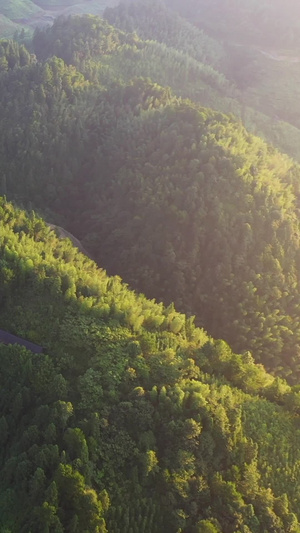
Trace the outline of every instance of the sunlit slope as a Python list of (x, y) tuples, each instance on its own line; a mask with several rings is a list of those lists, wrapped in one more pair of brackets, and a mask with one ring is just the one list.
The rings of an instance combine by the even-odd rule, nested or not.
[[(213, 2), (202, 0), (198, 2), (178, 2), (165, 2), (171, 10), (176, 10), (191, 23), (209, 35), (222, 45), (224, 60), (220, 68), (230, 81), (236, 85), (240, 92), (238, 99), (244, 108), (243, 121), (246, 126), (292, 156), (299, 158), (296, 149), (298, 135), (295, 131), (295, 126), (298, 130), (300, 113), (299, 104), (300, 60), (300, 10), (298, 2)], [(132, 14), (133, 8), (129, 6), (127, 10)], [(255, 110), (256, 116), (251, 113), (251, 108)], [(134, 18), (138, 28), (140, 22)], [(146, 1), (147, 9), (152, 9)], [(265, 116), (258, 116), (261, 112)], [(144, 6), (143, 2), (138, 6)]]
[[(119, 155), (111, 166), (109, 196), (101, 186), (90, 204), (89, 212), (95, 212), (92, 225), (88, 213), (85, 222), (78, 224), (78, 230), (99, 259), (112, 272), (119, 273), (133, 286), (150, 296), (154, 296), (167, 302), (174, 300), (178, 308), (196, 314), (197, 320), (215, 335), (226, 339), (238, 350), (251, 349), (256, 357), (270, 368), (289, 373), (292, 369), (294, 380), (298, 374), (299, 283), (298, 279), (299, 239), (298, 198), (299, 168), (290, 161), (266, 146), (261, 140), (252, 137), (233, 120), (192, 106), (175, 104), (157, 112), (141, 114), (120, 138), (116, 151)], [(103, 162), (97, 157), (93, 168), (103, 168)], [(130, 138), (130, 153), (125, 146)], [(128, 153), (134, 154), (132, 161)]]
[[(279, 54), (279, 62), (275, 53), (275, 60), (264, 48), (260, 49), (254, 41), (254, 46), (246, 47), (236, 43), (231, 33), (224, 42), (217, 33), (213, 38), (195, 26), (195, 16), (189, 21), (176, 14), (171, 4), (168, 9), (161, 4), (154, 4), (144, 0), (106, 9), (104, 15), (110, 23), (128, 32), (136, 31), (141, 38), (155, 40), (166, 46), (159, 51), (157, 43), (155, 54), (161, 56), (146, 73), (155, 81), (163, 85), (170, 85), (177, 94), (189, 98), (203, 105), (237, 116), (252, 133), (261, 136), (286, 153), (299, 159), (300, 138), (297, 102), (299, 102), (300, 70), (292, 51), (287, 58)], [(142, 74), (149, 62), (144, 58), (139, 62), (140, 51), (136, 49), (133, 64)], [(120, 60), (120, 73), (127, 69), (131, 74), (132, 68), (124, 54)], [(149, 58), (150, 45), (147, 44), (147, 54)], [(202, 78), (198, 75), (198, 71), (202, 71)], [(175, 64), (175, 55), (179, 56)]]
[(166, 308), (128, 290), (119, 278), (110, 278), (92, 262), (77, 251), (68, 240), (61, 240), (33, 212), (29, 216), (0, 199), (0, 327), (41, 344), (45, 351), (41, 354), (33, 354), (21, 347), (0, 345), (0, 416), (1, 434), (0, 473), (1, 529), (16, 533), (23, 530), (38, 533), (45, 527), (63, 532), (75, 528), (92, 533), (143, 531), (204, 531), (233, 533), (238, 527), (246, 532), (276, 529), (277, 533), (300, 532), (297, 517), (299, 513), (299, 393), (284, 382), (268, 375), (263, 368), (254, 364), (250, 354), (234, 355), (225, 342), (212, 340), (205, 332), (194, 327), (192, 320), (175, 311), (173, 305)]
[[(255, 358), (271, 369), (297, 380), (299, 373), (299, 289), (298, 280), (299, 242), (298, 201), (299, 167), (244, 130), (234, 119), (176, 99), (169, 90), (141, 79), (124, 83), (110, 77), (110, 69), (99, 58), (113, 57), (123, 47), (129, 49), (137, 42), (134, 37), (115, 30), (99, 19), (87, 16), (83, 20), (60, 21), (45, 34), (43, 52), (46, 58), (51, 51), (54, 34), (57, 52), (70, 63), (75, 62), (89, 80), (72, 65), (67, 66), (56, 57), (20, 70), (10, 69), (1, 79), (2, 191), (19, 201), (32, 203), (42, 209), (50, 209), (61, 218), (59, 222), (84, 242), (84, 246), (111, 272), (121, 274), (133, 287), (167, 302), (175, 301), (178, 309), (197, 314), (197, 320), (216, 336), (229, 341), (237, 351), (252, 349)], [(79, 22), (86, 33), (92, 27), (89, 39), (80, 41), (77, 56), (74, 50)], [(67, 37), (70, 47), (63, 45)], [(26, 112), (21, 103), (27, 101)]]

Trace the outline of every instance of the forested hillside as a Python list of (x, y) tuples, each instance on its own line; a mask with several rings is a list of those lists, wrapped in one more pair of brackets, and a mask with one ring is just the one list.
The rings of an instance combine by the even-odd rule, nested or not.
[(300, 6), (296, 0), (291, 0), (287, 3), (283, 0), (248, 0), (244, 3), (237, 0), (217, 0), (213, 3), (209, 0), (164, 0), (165, 4), (174, 9), (200, 27), (204, 28), (210, 33), (220, 38), (251, 44), (255, 43), (260, 46), (277, 47), (300, 49)]
[[(250, 42), (234, 43), (234, 31), (225, 44), (211, 29), (213, 3), (173, 2), (130, 2), (106, 10), (104, 19), (92, 15), (58, 18), (51, 27), (36, 30), (31, 41), (24, 33), (0, 41), (0, 328), (43, 347), (43, 353), (34, 354), (19, 346), (0, 345), (0, 532), (8, 533), (300, 533), (300, 393), (299, 389), (300, 367), (300, 164), (277, 150), (276, 146), (300, 159), (300, 121), (296, 103), (298, 72), (291, 62), (279, 85), (273, 83), (283, 70), (270, 68), (270, 51), (254, 50)], [(17, 7), (55, 10), (56, 2), (27, 2), (5, 3), (6, 15), (13, 19)], [(97, 262), (91, 260), (59, 235), (68, 235)], [(230, 3), (223, 2), (224, 20), (229, 20)], [(206, 12), (206, 25), (199, 23), (198, 14)], [(268, 22), (262, 17), (258, 35)], [(249, 132), (260, 132), (269, 143)], [(197, 16), (190, 18), (192, 4)]]
[[(1, 97), (0, 104), (2, 193), (26, 205), (41, 209), (50, 221), (65, 225), (109, 272), (120, 275), (135, 288), (168, 304), (174, 301), (179, 310), (196, 315), (198, 324), (203, 326), (212, 334), (229, 342), (235, 350), (251, 350), (257, 361), (295, 382), (299, 375), (299, 231), (298, 212), (300, 167), (248, 133), (234, 119), (176, 98), (169, 90), (144, 79), (116, 79), (115, 55), (145, 45), (138, 38), (115, 29), (100, 19), (87, 17), (58, 21), (51, 29), (36, 33), (34, 41), (38, 62), (21, 47), (8, 42), (2, 43), (3, 71), (0, 79)], [(50, 57), (53, 52), (63, 58)]]
[[(175, 2), (166, 6), (162, 1), (142, 0), (126, 2), (112, 9), (118, 2), (111, 0), (102, 3), (98, 0), (78, 1), (33, 2), (28, 0), (0, 2), (0, 37), (14, 36), (21, 42), (29, 43), (29, 36), (35, 28), (51, 25), (57, 16), (83, 13), (100, 14), (106, 9), (105, 15), (110, 22), (127, 31), (136, 32), (148, 42), (141, 46), (131, 48), (131, 52), (123, 50), (114, 56), (114, 67), (117, 71), (117, 76), (148, 76), (157, 83), (171, 86), (177, 94), (226, 113), (233, 112), (250, 131), (264, 138), (288, 154), (300, 160), (300, 110), (295, 102), (299, 102), (300, 72), (297, 64), (299, 60), (296, 41), (290, 49), (273, 49), (266, 43), (259, 48), (254, 37), (259, 29), (262, 35), (271, 34), (270, 27), (266, 30), (264, 26), (268, 14), (293, 28), (290, 6), (287, 17), (282, 16), (282, 5), (263, 6), (263, 15), (252, 2), (246, 16), (241, 6), (235, 6), (234, 15), (229, 3), (212, 4), (204, 0), (195, 6), (190, 3)], [(236, 28), (251, 27), (256, 27), (252, 34), (252, 41), (245, 42), (236, 35)], [(219, 28), (212, 36), (210, 27)], [(278, 33), (285, 35), (285, 26)], [(177, 8), (183, 17), (176, 14)], [(202, 29), (194, 27), (199, 23)], [(242, 28), (242, 36), (247, 34)], [(257, 18), (260, 24), (254, 23)], [(190, 16), (193, 11), (195, 16)]]
[(60, 15), (81, 14), (88, 13), (96, 15), (102, 14), (105, 8), (117, 4), (116, 0), (0, 0), (0, 38), (15, 37), (23, 39), (25, 35), (30, 36), (36, 27), (48, 26)]
[[(270, 49), (267, 44), (259, 46), (255, 37), (259, 23), (252, 32), (252, 41), (246, 43), (236, 35), (236, 30), (242, 27), (241, 34), (245, 35), (243, 27), (252, 27), (248, 19), (245, 23), (242, 4), (233, 11), (229, 2), (213, 3), (203, 0), (197, 4), (179, 1), (165, 4), (148, 0), (122, 3), (114, 8), (106, 8), (104, 15), (110, 23), (126, 31), (135, 31), (144, 39), (155, 40), (167, 46), (169, 57), (174, 50), (185, 53), (185, 62), (188, 67), (196, 63), (202, 63), (202, 70), (210, 68), (218, 71), (219, 77), (227, 79), (227, 92), (225, 83), (219, 85), (217, 94), (215, 86), (207, 87), (199, 86), (199, 81), (192, 72), (186, 77), (184, 69), (181, 75), (181, 85), (175, 85), (170, 77), (169, 84), (177, 93), (205, 105), (226, 113), (231, 112), (240, 119), (248, 129), (299, 160), (300, 120), (300, 110), (298, 106), (300, 81), (299, 56), (296, 44), (288, 50), (280, 48), (279, 42), (275, 48)], [(278, 22), (285, 20), (277, 5), (275, 12)], [(210, 23), (215, 30), (211, 33), (204, 23)], [(248, 2), (248, 18), (254, 6)], [(161, 80), (152, 75), (152, 79), (159, 83), (166, 84)], [(176, 14), (176, 7), (187, 20)], [(220, 24), (224, 26), (226, 35), (219, 29)], [(269, 19), (258, 16), (261, 22)], [(232, 89), (228, 93), (228, 81)]]
[[(243, 106), (242, 118), (247, 128), (270, 141), (284, 151), (299, 158), (295, 151), (298, 133), (292, 128), (286, 128), (286, 122), (299, 130), (300, 122), (299, 96), (300, 68), (300, 29), (299, 18), (300, 10), (299, 3), (293, 0), (287, 3), (282, 0), (266, 1), (247, 0), (246, 2), (224, 0), (213, 2), (206, 0), (169, 1), (165, 0), (164, 4), (171, 10), (175, 10), (194, 27), (221, 45), (224, 59), (221, 68), (222, 72), (237, 85), (240, 91), (239, 101)], [(131, 6), (127, 10), (124, 24), (128, 23), (128, 19), (134, 18), (139, 32), (143, 18), (139, 8)], [(143, 1), (150, 8), (151, 2)], [(117, 8), (111, 12), (117, 12), (121, 8)], [(165, 32), (166, 40), (169, 32)], [(290, 145), (294, 145), (293, 153)], [(261, 112), (263, 116), (256, 114)]]
[(192, 319), (129, 291), (119, 278), (110, 278), (92, 262), (74, 249), (69, 240), (60, 240), (33, 212), (28, 216), (2, 199), (0, 207), (1, 220), (0, 233), (1, 326), (42, 345), (45, 353), (34, 354), (18, 346), (0, 346), (1, 390), (0, 529), (8, 533), (52, 531), (85, 533), (102, 532), (211, 532), (299, 532), (299, 392), (255, 365), (250, 354), (234, 355), (226, 343), (212, 340), (204, 331), (194, 327)]

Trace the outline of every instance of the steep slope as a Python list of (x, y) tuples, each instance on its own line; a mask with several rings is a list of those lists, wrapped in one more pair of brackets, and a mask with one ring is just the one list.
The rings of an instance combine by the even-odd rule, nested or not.
[(29, 0), (2, 0), (0, 3), (0, 13), (13, 21), (28, 18), (35, 15), (41, 11), (39, 7), (33, 1)]
[(9, 19), (3, 15), (1, 13), (0, 15), (0, 34), (1, 38), (4, 38), (12, 36), (15, 32), (21, 29), (19, 25), (14, 23)]
[(20, 0), (0, 0), (0, 38), (12, 37), (16, 34), (19, 39), (24, 39), (24, 30), (26, 39), (32, 34), (34, 29), (38, 27), (48, 26), (52, 24), (56, 17), (61, 15), (66, 16), (73, 14), (79, 14), (90, 13), (96, 15), (101, 15), (107, 6), (114, 6), (117, 2), (114, 0), (104, 0), (101, 2), (98, 0)]
[[(195, 26), (219, 44), (223, 51), (223, 59), (220, 69), (231, 82), (237, 85), (240, 92), (238, 99), (243, 108), (241, 113), (233, 112), (242, 117), (244, 124), (253, 132), (263, 137), (282, 150), (299, 159), (297, 152), (291, 145), (296, 145), (300, 123), (299, 95), (300, 77), (300, 40), (299, 5), (294, 1), (287, 3), (281, 1), (273, 2), (262, 2), (250, 1), (246, 3), (235, 1), (210, 2), (206, 0), (184, 2), (180, 0), (173, 2), (165, 2), (171, 11), (178, 11), (182, 17), (186, 17), (195, 32)], [(125, 8), (121, 21), (118, 13), (123, 10), (120, 6), (112, 10), (111, 20), (115, 19), (117, 24), (125, 25), (129, 23), (138, 31), (143, 31), (143, 11), (151, 10), (152, 3), (144, 0)], [(168, 40), (170, 35), (166, 32), (162, 39)], [(217, 107), (226, 113), (226, 108)]]
[(212, 34), (222, 38), (250, 44), (272, 47), (300, 47), (300, 27), (299, 20), (300, 10), (299, 3), (295, 0), (291, 0), (287, 3), (283, 0), (265, 0), (261, 1), (251, 0), (244, 2), (237, 0), (218, 0), (214, 2), (207, 0), (189, 0), (185, 1), (179, 0), (164, 0), (167, 5), (178, 10), (182, 14), (203, 27)]
[(107, 8), (104, 13), (104, 16), (110, 24), (114, 25), (127, 32), (132, 32), (137, 31), (141, 38), (145, 40), (153, 40), (157, 41), (186, 54), (198, 61), (209, 64), (212, 67), (219, 69), (225, 59), (224, 48), (220, 42), (211, 38), (206, 34), (164, 6), (161, 2), (140, 2), (120, 3), (116, 8)]
[[(293, 374), (292, 379), (298, 379), (299, 249), (299, 168), (255, 138), (251, 137), (233, 120), (186, 104), (174, 103), (158, 111), (145, 112), (134, 118), (130, 129), (119, 130), (117, 154), (113, 162), (97, 157), (93, 165), (94, 170), (105, 167), (110, 176), (110, 182), (103, 180), (103, 173), (98, 175), (99, 189), (93, 178), (87, 188), (94, 191), (83, 218), (77, 215), (77, 230), (98, 259), (113, 273), (118, 273), (134, 287), (165, 302), (175, 301), (177, 308), (197, 315), (197, 320), (215, 335), (226, 339), (238, 350), (252, 349), (254, 356), (269, 368)], [(126, 146), (130, 138), (130, 151)]]
[(249, 354), (236, 356), (223, 341), (215, 342), (183, 315), (129, 291), (119, 278), (109, 278), (88, 259), (76, 251), (68, 240), (60, 240), (33, 212), (28, 216), (1, 199), (0, 206), (0, 326), (44, 346), (44, 354), (33, 354), (22, 347), (0, 345), (1, 414), (0, 493), (1, 511), (0, 526), (3, 531), (39, 533), (43, 530), (97, 533), (104, 532), (214, 532), (254, 531), (299, 532), (297, 517), (299, 510), (299, 429), (299, 393), (285, 383), (266, 374), (262, 367), (255, 365)]
[(41, 54), (49, 55), (54, 40), (57, 51), (70, 63), (74, 61), (90, 81), (74, 67), (54, 58), (18, 69), (10, 68), (0, 78), (2, 192), (27, 204), (31, 202), (48, 213), (47, 217), (70, 230), (110, 273), (118, 273), (134, 287), (167, 303), (174, 301), (178, 309), (197, 315), (197, 320), (216, 337), (224, 338), (238, 351), (251, 349), (255, 358), (268, 368), (296, 381), (299, 377), (299, 222), (298, 213), (299, 191), (299, 166), (247, 133), (234, 119), (176, 99), (169, 90), (139, 79), (123, 84), (110, 77), (105, 59), (135, 44), (135, 37), (116, 30), (100, 19), (86, 17), (82, 20), (58, 21), (53, 28), (37, 36)]
[[(261, 136), (283, 151), (299, 159), (300, 124), (297, 103), (299, 99), (300, 73), (297, 60), (298, 52), (278, 52), (273, 59), (272, 54), (259, 49), (255, 40), (248, 47), (234, 40), (234, 32), (229, 30), (224, 43), (217, 32), (211, 37), (201, 29), (195, 27), (195, 16), (188, 21), (176, 14), (173, 3), (168, 9), (159, 2), (152, 3), (147, 0), (123, 3), (116, 7), (106, 9), (104, 15), (110, 23), (125, 31), (136, 31), (141, 38), (155, 40), (169, 48), (160, 51), (161, 56), (184, 52), (185, 56), (180, 59), (185, 65), (185, 69), (175, 64), (171, 68), (163, 64), (164, 80), (157, 66), (163, 62), (163, 58), (156, 62), (156, 67), (149, 75), (152, 80), (164, 85), (169, 84), (178, 95), (191, 98), (192, 100), (226, 113), (231, 112), (237, 116), (251, 132)], [(196, 72), (200, 69), (207, 74), (207, 78), (200, 80)], [(220, 20), (219, 11), (216, 9), (214, 24), (218, 25)], [(181, 83), (175, 80), (169, 71), (178, 73)], [(285, 57), (285, 61), (276, 61), (276, 56)], [(128, 61), (122, 58), (129, 70)], [(205, 30), (205, 16), (202, 26)], [(139, 64), (140, 73), (144, 68)], [(135, 63), (139, 60), (136, 53)], [(218, 79), (218, 86), (213, 82)], [(208, 76), (211, 69), (211, 80)]]
[[(156, 39), (162, 44), (167, 43), (168, 49), (160, 47), (156, 43), (146, 44), (143, 51), (132, 50), (130, 63), (124, 51), (112, 62), (117, 72), (126, 77), (127, 72), (149, 77), (158, 84), (171, 86), (177, 94), (226, 113), (231, 112), (241, 119), (246, 127), (255, 134), (261, 136), (286, 153), (300, 160), (300, 111), (295, 103), (299, 101), (300, 72), (297, 66), (299, 59), (297, 49), (297, 30), (294, 26), (294, 12), (291, 6), (283, 13), (280, 5), (251, 6), (246, 15), (239, 4), (232, 15), (231, 5), (224, 3), (212, 9), (204, 0), (199, 4), (174, 2), (166, 10), (162, 3), (144, 0), (136, 4), (130, 2), (106, 13), (110, 21), (128, 31), (136, 31), (145, 39)], [(51, 25), (57, 16), (84, 13), (101, 14), (107, 6), (116, 6), (114, 1), (100, 3), (96, 0), (82, 2), (62, 1), (33, 3), (26, 0), (0, 4), (0, 13), (8, 16), (10, 20), (2, 19), (2, 32), (0, 26), (0, 36), (7, 37), (19, 30), (19, 37), (24, 24), (31, 34), (34, 28)], [(264, 36), (271, 27), (265, 28), (269, 17), (272, 21), (276, 15), (280, 21), (276, 35), (285, 36), (290, 30), (289, 49), (270, 49), (271, 43), (261, 43), (261, 49), (257, 48), (258, 39), (242, 45), (235, 30), (245, 24), (252, 36), (258, 31)], [(224, 74), (232, 84), (237, 85), (237, 89), (228, 93), (228, 82), (224, 84)], [(210, 28), (218, 27), (222, 18), (221, 28), (212, 38)], [(189, 17), (191, 24), (175, 14), (174, 9), (178, 9), (181, 15)], [(197, 16), (191, 17), (190, 13), (199, 14), (198, 20), (201, 30), (195, 28)], [(18, 21), (20, 25), (11, 25), (11, 19)], [(282, 84), (274, 83), (274, 79), (284, 80)], [(248, 33), (242, 29), (242, 38)], [(220, 18), (220, 9), (224, 15)], [(292, 80), (286, 85), (286, 79)]]

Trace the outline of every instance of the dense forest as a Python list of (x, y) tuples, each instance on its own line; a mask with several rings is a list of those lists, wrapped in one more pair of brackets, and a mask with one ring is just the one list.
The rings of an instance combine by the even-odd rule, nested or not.
[(0, 38), (8, 38), (13, 36), (16, 38), (26, 38), (26, 40), (32, 35), (35, 28), (40, 27), (47, 26), (53, 22), (57, 16), (62, 15), (67, 16), (73, 14), (82, 14), (87, 13), (97, 15), (101, 15), (107, 6), (112, 6), (116, 4), (116, 0), (21, 0), (0, 0)]
[[(58, 17), (52, 26), (36, 29), (32, 37), (23, 32), (0, 40), (0, 328), (43, 347), (43, 353), (32, 353), (21, 346), (0, 344), (0, 532), (7, 533), (300, 533), (300, 388), (300, 223), (300, 114), (292, 98), (283, 98), (281, 81), (274, 90), (275, 105), (267, 92), (280, 71), (269, 68), (271, 59), (254, 49), (245, 32), (243, 44), (229, 26), (236, 21), (225, 1), (222, 27), (212, 30), (217, 5), (206, 2), (152, 2), (145, 0), (106, 8), (103, 19), (93, 15)], [(262, 36), (269, 21), (263, 15), (255, 31)], [(295, 27), (290, 45), (296, 55), (298, 34)], [(241, 7), (236, 14), (252, 25)], [(37, 6), (42, 9), (56, 5), (40, 1)], [(63, 234), (90, 256), (83, 255)], [(269, 13), (266, 2), (258, 13)], [(16, 5), (32, 9), (30, 1)], [(277, 24), (290, 26), (286, 18)], [(265, 39), (260, 46), (273, 46)]]
[(244, 3), (237, 0), (217, 0), (213, 2), (206, 0), (164, 0), (165, 4), (178, 12), (184, 17), (192, 21), (196, 26), (204, 28), (210, 34), (214, 34), (218, 39), (223, 38), (233, 39), (237, 42), (242, 42), (264, 46), (291, 48), (300, 49), (300, 6), (296, 0), (291, 0), (288, 4), (283, 0), (248, 0)]
[(57, 222), (76, 235), (91, 254), (109, 273), (121, 275), (132, 287), (167, 304), (174, 302), (179, 310), (197, 316), (197, 324), (205, 327), (213, 336), (225, 339), (236, 351), (251, 350), (255, 359), (296, 383), (299, 375), (299, 283), (298, 279), (299, 247), (298, 211), (299, 187), (299, 166), (247, 132), (235, 119), (178, 98), (171, 91), (144, 78), (117, 78), (115, 58), (123, 50), (131, 59), (131, 49), (145, 46), (135, 34), (127, 34), (94, 17), (58, 19), (51, 29), (36, 32), (33, 43), (36, 55), (28, 54), (24, 46), (2, 40), (2, 74), (0, 78), (1, 164), (2, 193), (26, 206), (40, 209), (50, 222)]
[[(171, 77), (169, 84), (178, 94), (191, 98), (195, 101), (226, 113), (230, 112), (239, 117), (250, 131), (266, 139), (285, 152), (299, 159), (299, 143), (300, 109), (298, 109), (300, 76), (299, 62), (300, 56), (296, 42), (288, 47), (278, 41), (278, 34), (283, 35), (284, 29), (274, 32), (274, 16), (278, 24), (284, 23), (283, 9), (291, 15), (292, 9), (286, 10), (284, 4), (275, 6), (274, 1), (266, 10), (268, 16), (274, 10), (268, 30), (259, 26), (270, 19), (257, 13), (255, 4), (248, 1), (246, 15), (241, 3), (233, 9), (229, 2), (208, 2), (204, 0), (189, 7), (189, 2), (178, 2), (184, 8), (178, 11), (187, 16), (187, 21), (175, 13), (177, 2), (167, 3), (170, 9), (160, 2), (144, 0), (139, 2), (125, 2), (114, 8), (106, 8), (104, 15), (110, 23), (126, 31), (136, 31), (141, 38), (157, 41), (167, 47), (169, 56), (176, 51), (185, 54), (185, 61), (190, 67), (196, 60), (203, 70), (214, 69), (223, 80), (216, 93), (216, 86), (204, 87), (193, 74), (186, 78), (183, 71), (181, 75), (181, 84), (174, 84)], [(271, 42), (261, 43), (259, 48), (257, 33), (258, 27), (263, 36), (271, 36)], [(250, 29), (251, 38), (246, 43), (243, 38), (246, 34), (244, 27)], [(151, 76), (156, 82), (165, 84), (155, 71)], [(216, 31), (211, 33), (205, 24), (211, 20)], [(231, 90), (225, 90), (224, 78), (230, 82)], [(273, 35), (277, 41), (277, 46), (271, 45)], [(227, 30), (225, 35), (220, 27), (220, 23)], [(236, 31), (242, 29), (240, 39)], [(295, 23), (300, 19), (296, 16)], [(189, 18), (188, 13), (194, 13)], [(199, 27), (194, 26), (199, 23)]]
[(224, 341), (214, 341), (202, 330), (195, 327), (191, 318), (133, 293), (116, 277), (110, 278), (90, 260), (75, 250), (69, 240), (62, 240), (34, 213), (27, 215), (3, 200), (0, 207), (1, 285), (0, 325), (19, 335), (26, 336), (44, 347), (44, 354), (34, 354), (17, 345), (0, 347), (1, 405), (1, 475), (0, 479), (1, 531), (14, 533), (37, 532), (174, 532), (298, 532), (300, 487), (299, 482), (300, 393), (285, 382), (266, 373), (261, 365), (255, 365), (250, 353), (235, 355)]

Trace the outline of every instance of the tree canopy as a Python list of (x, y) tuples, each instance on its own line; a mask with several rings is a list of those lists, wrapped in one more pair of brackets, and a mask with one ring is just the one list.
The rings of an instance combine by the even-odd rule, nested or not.
[[(106, 10), (106, 20), (92, 16), (59, 18), (51, 27), (36, 31), (31, 43), (2, 39), (0, 46), (0, 329), (43, 347), (43, 353), (32, 353), (19, 344), (0, 344), (0, 530), (6, 533), (206, 533), (299, 533), (300, 488), (299, 484), (300, 348), (299, 227), (300, 165), (243, 127), (250, 117), (254, 131), (262, 123), (266, 138), (279, 146), (289, 142), (291, 131), (297, 148), (297, 112), (293, 122), (275, 127), (270, 115), (247, 105), (244, 71), (238, 80), (227, 60), (224, 45), (158, 3), (133, 4)], [(58, 236), (68, 235), (97, 262), (79, 252), (69, 240)]]

